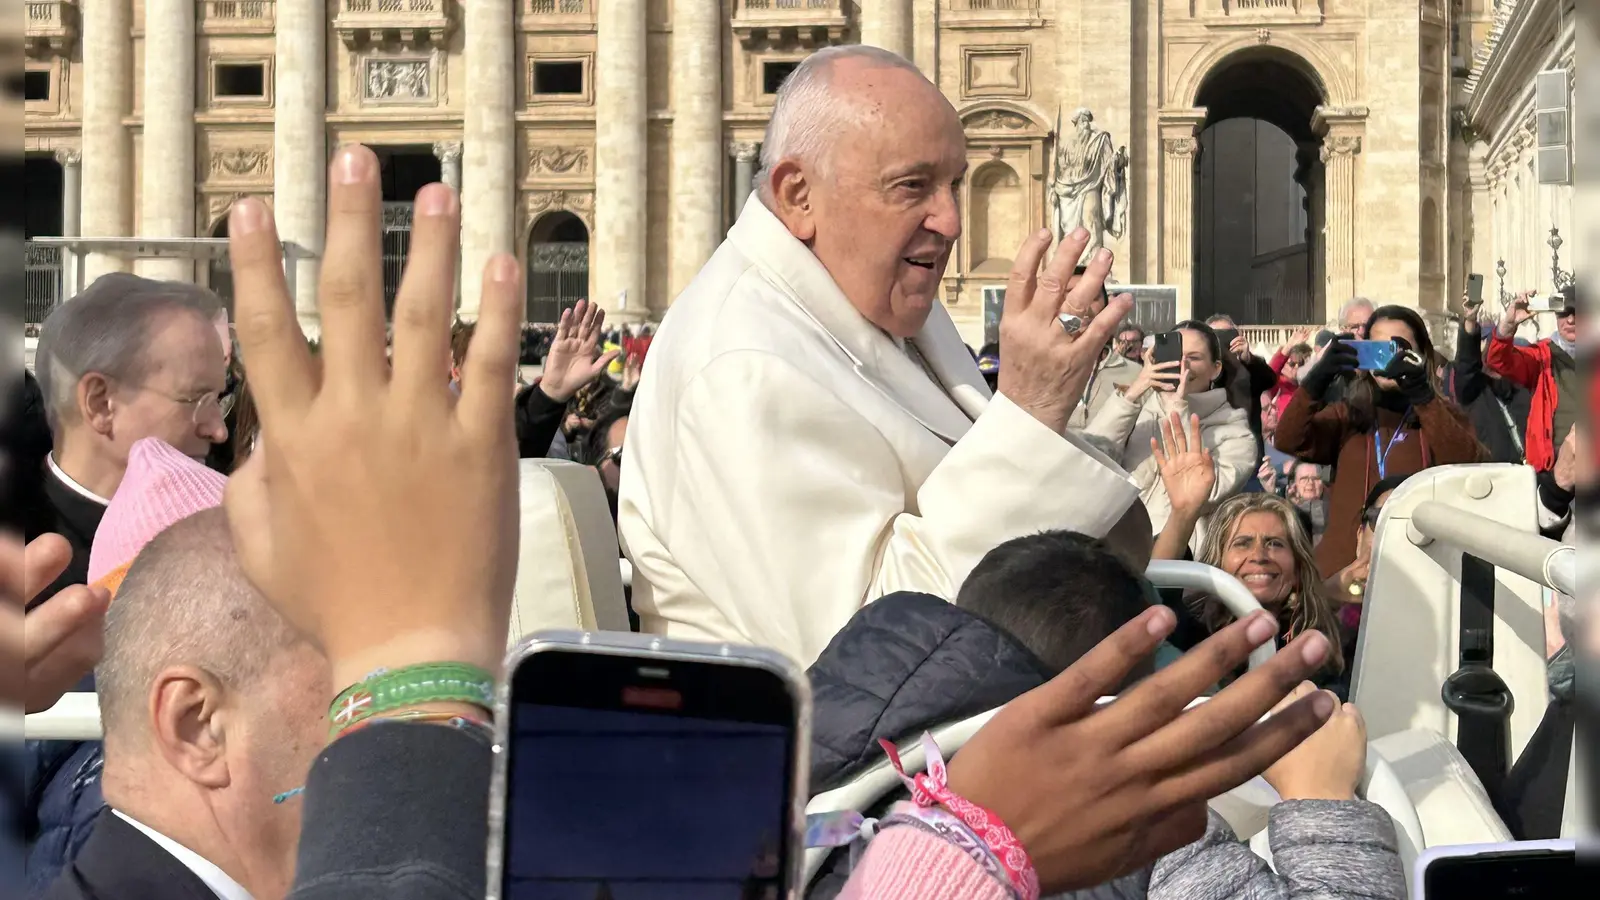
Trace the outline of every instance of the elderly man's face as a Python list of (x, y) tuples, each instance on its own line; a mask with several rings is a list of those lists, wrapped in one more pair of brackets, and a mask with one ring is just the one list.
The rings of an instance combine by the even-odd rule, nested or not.
[(203, 460), (212, 444), (226, 440), (228, 434), (219, 398), (226, 387), (226, 366), (222, 342), (213, 324), (194, 314), (169, 314), (154, 325), (150, 343), (144, 350), (152, 366), (141, 383), (118, 383), (113, 386), (114, 394), (110, 408), (108, 437), (124, 459), (133, 443), (146, 437), (157, 437), (190, 457)]
[(1374, 310), (1370, 305), (1357, 305), (1346, 312), (1342, 324), (1344, 331), (1354, 335), (1358, 339), (1365, 339), (1367, 335), (1367, 323)]
[(937, 300), (942, 275), (961, 230), (957, 190), (966, 169), (965, 136), (952, 106), (933, 86), (915, 72), (841, 60), (833, 73), (833, 89), (859, 108), (859, 116), (841, 133), (833, 136), (826, 171), (804, 171), (804, 195), (787, 192), (774, 177), (780, 215), (795, 236), (808, 243), (848, 299), (864, 317), (893, 336), (907, 338), (918, 334)]

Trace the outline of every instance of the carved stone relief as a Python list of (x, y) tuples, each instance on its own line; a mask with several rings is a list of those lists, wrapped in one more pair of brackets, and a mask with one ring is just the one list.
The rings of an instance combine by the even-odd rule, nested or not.
[(758, 159), (760, 146), (758, 142), (731, 142), (728, 146), (728, 155), (738, 162), (753, 163)]
[(980, 113), (966, 120), (967, 127), (974, 130), (1001, 131), (1020, 131), (1028, 129), (1031, 123), (1024, 117), (1015, 113), (999, 110), (988, 110)]
[(233, 179), (266, 177), (271, 175), (272, 154), (269, 149), (238, 147), (214, 150), (210, 153), (209, 170), (211, 175), (227, 179)]
[(587, 227), (593, 229), (593, 192), (586, 190), (569, 191), (565, 190), (541, 190), (528, 192), (525, 198), (525, 208), (528, 221), (532, 222), (547, 212), (558, 211), (566, 211), (577, 215)]
[(1361, 152), (1362, 140), (1360, 136), (1346, 136), (1330, 136), (1325, 140), (1321, 155), (1322, 162), (1326, 163), (1337, 156), (1351, 156)]
[(529, 153), (528, 166), (530, 174), (547, 174), (562, 175), (581, 174), (589, 170), (589, 152), (586, 148), (574, 147), (544, 146), (532, 148)]
[(58, 148), (53, 152), (58, 163), (63, 166), (76, 166), (81, 164), (82, 157), (81, 150), (77, 148)]
[(401, 59), (373, 58), (366, 61), (363, 83), (363, 95), (365, 99), (379, 101), (398, 101), (429, 100), (433, 98), (430, 61), (426, 59)]
[(233, 204), (243, 198), (254, 196), (264, 201), (270, 208), (272, 203), (272, 196), (268, 195), (259, 195), (246, 192), (233, 192), (208, 195), (206, 199), (206, 221), (213, 223), (219, 221), (226, 215)]
[(1168, 155), (1180, 157), (1194, 157), (1199, 151), (1199, 142), (1197, 138), (1187, 137), (1189, 138), (1168, 138), (1163, 141), (1164, 150)]

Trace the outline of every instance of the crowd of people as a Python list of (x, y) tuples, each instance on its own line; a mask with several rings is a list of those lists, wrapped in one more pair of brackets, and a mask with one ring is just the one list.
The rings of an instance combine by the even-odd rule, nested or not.
[[(477, 321), (452, 320), (459, 202), (443, 184), (418, 194), (411, 258), (388, 324), (376, 266), (377, 165), (365, 147), (341, 148), (332, 165), (319, 341), (307, 343), (285, 292), (270, 211), (241, 199), (230, 215), (237, 323), (204, 288), (119, 274), (103, 276), (48, 317), (7, 438), (8, 525), (30, 542), (5, 564), (6, 593), (26, 606), (26, 678), (10, 698), (36, 712), (72, 689), (99, 695), (104, 741), (30, 743), (25, 794), (15, 799), (32, 895), (60, 898), (483, 897), (490, 758), (487, 700), (465, 693), (382, 711), (378, 727), (344, 730), (330, 701), (376, 676), (443, 664), (499, 673), (518, 547), (516, 459), (562, 457), (597, 469), (635, 576), (628, 604), (636, 631), (772, 647), (808, 667), (815, 697), (809, 789), (820, 793), (881, 759), (880, 743), (1003, 706), (948, 765), (949, 790), (1005, 826), (884, 827), (855, 866), (835, 852), (808, 897), (1217, 897), (1406, 897), (1395, 832), (1386, 813), (1356, 796), (1367, 749), (1361, 713), (1346, 701), (1379, 512), (1403, 481), (1433, 466), (1501, 460), (1534, 468), (1547, 533), (1562, 534), (1592, 473), (1584, 439), (1577, 292), (1569, 286), (1549, 337), (1533, 335), (1528, 295), (1511, 298), (1497, 323), (1466, 307), (1448, 358), (1415, 310), (1356, 299), (1322, 332), (1301, 331), (1266, 356), (1225, 316), (1174, 325), (1177, 361), (1157, 361), (1155, 336), (1123, 324), (1132, 300), (1107, 294), (1112, 253), (1084, 255), (1088, 234), (1032, 234), (1018, 251), (996, 345), (967, 348), (936, 297), (958, 231), (957, 185), (967, 166), (962, 128), (948, 102), (913, 66), (885, 51), (844, 46), (808, 56), (779, 91), (752, 201), (657, 331), (610, 327), (599, 305), (580, 301), (551, 327), (525, 328), (516, 261), (490, 259)], [(1260, 774), (1283, 799), (1271, 812), (1277, 871), (1251, 853), (1205, 802)], [(1156, 591), (1143, 576), (1152, 559), (1195, 559), (1238, 577), (1264, 610), (1239, 620), (1214, 596)], [(1392, 341), (1393, 362), (1364, 370), (1355, 340)], [(1267, 664), (1246, 670), (1246, 656), (1268, 643), (1280, 648)]]

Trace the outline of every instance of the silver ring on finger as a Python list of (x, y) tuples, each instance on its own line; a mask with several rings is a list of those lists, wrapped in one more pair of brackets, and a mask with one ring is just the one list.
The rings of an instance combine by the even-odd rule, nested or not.
[(1076, 336), (1081, 333), (1085, 325), (1085, 320), (1080, 316), (1069, 313), (1062, 313), (1058, 315), (1057, 320), (1064, 332), (1070, 336)]

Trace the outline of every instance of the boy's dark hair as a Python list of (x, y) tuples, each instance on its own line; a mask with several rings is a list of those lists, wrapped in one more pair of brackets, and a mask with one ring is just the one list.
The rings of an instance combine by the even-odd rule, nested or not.
[(1058, 530), (1012, 539), (991, 550), (972, 571), (958, 592), (957, 605), (1010, 633), (1052, 671), (1062, 672), (1098, 643), (1143, 612), (1150, 605), (1141, 580), (1103, 542), (1079, 533)]

